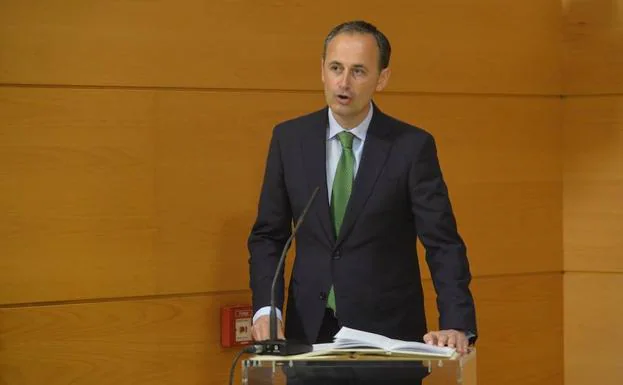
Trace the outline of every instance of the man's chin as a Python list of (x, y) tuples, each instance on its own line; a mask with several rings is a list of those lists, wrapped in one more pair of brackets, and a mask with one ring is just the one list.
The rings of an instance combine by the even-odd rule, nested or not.
[(335, 103), (331, 105), (331, 109), (335, 117), (336, 116), (342, 118), (346, 118), (351, 115), (352, 115), (352, 111), (346, 106), (340, 105), (339, 103)]
[(341, 115), (352, 115), (354, 110), (352, 104), (343, 104), (339, 102), (333, 102), (331, 106), (332, 110)]

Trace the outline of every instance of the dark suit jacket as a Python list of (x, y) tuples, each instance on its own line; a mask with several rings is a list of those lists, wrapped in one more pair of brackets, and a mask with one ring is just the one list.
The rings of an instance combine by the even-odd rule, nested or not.
[[(457, 329), (476, 332), (474, 303), (468, 287), (471, 277), (464, 243), (457, 232), (456, 223), (440, 168), (433, 138), (429, 133), (388, 116), (375, 107), (350, 199), (339, 236), (334, 235), (328, 200), (326, 165), (327, 108), (277, 125), (274, 130), (269, 150), (257, 217), (248, 241), (250, 256), (250, 285), (252, 290), (254, 311), (270, 304), (270, 288), (280, 253), (291, 232), (293, 218), (298, 218), (315, 188), (321, 188), (296, 236), (296, 254), (290, 283), (286, 319), (285, 337), (315, 343), (325, 311), (327, 293), (334, 284), (338, 319), (342, 325), (401, 339), (420, 340), (427, 331), (422, 288), (416, 250), (416, 236), (420, 237), (427, 251), (427, 260), (436, 288), (441, 329)], [(284, 285), (280, 278), (276, 298), (277, 307), (283, 308)]]

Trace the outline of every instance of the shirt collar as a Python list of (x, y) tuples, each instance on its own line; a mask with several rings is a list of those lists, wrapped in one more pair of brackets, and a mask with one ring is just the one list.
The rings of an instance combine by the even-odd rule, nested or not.
[(372, 118), (373, 112), (373, 106), (370, 101), (370, 107), (368, 113), (363, 121), (357, 126), (349, 130), (346, 130), (340, 126), (340, 125), (334, 117), (329, 106), (328, 112), (329, 126), (327, 135), (327, 139), (332, 139), (339, 133), (343, 131), (347, 131), (351, 133), (360, 140), (364, 141)]

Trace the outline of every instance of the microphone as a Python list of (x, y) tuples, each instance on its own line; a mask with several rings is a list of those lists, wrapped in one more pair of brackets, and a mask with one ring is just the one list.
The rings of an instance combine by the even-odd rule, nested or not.
[(253, 348), (255, 353), (265, 355), (278, 355), (283, 356), (299, 354), (309, 352), (313, 349), (311, 345), (293, 341), (289, 341), (277, 338), (277, 321), (275, 301), (275, 290), (279, 273), (283, 267), (286, 255), (291, 243), (294, 238), (306, 215), (320, 188), (316, 187), (299, 217), (290, 236), (287, 240), (285, 244), (278, 262), (271, 288), (270, 311), (269, 321), (270, 325), (270, 329), (269, 340), (265, 341), (260, 341), (255, 344)]

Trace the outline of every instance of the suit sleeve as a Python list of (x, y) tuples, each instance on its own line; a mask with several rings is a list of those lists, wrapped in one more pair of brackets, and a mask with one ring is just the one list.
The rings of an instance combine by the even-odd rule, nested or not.
[(447, 188), (443, 178), (433, 137), (427, 133), (420, 150), (416, 152), (409, 175), (409, 183), (412, 206), (418, 236), (426, 249), (426, 260), (430, 270), (437, 295), (437, 305), (440, 316), (439, 323), (440, 329), (456, 329), (477, 334), (474, 302), (469, 287), (471, 276), (465, 245), (458, 232), (455, 218), (452, 209)]
[[(260, 195), (256, 220), (253, 226), (248, 240), (250, 276), (250, 287), (252, 291), (252, 299), (254, 312), (270, 304), (270, 295), (272, 282), (281, 252), (291, 232), (292, 214), (284, 178), (284, 169), (282, 161), (282, 150), (279, 137), (279, 127), (276, 127), (273, 133), (269, 148), (264, 177)], [(277, 280), (275, 302), (278, 308), (283, 309), (284, 292), (283, 268)]]

